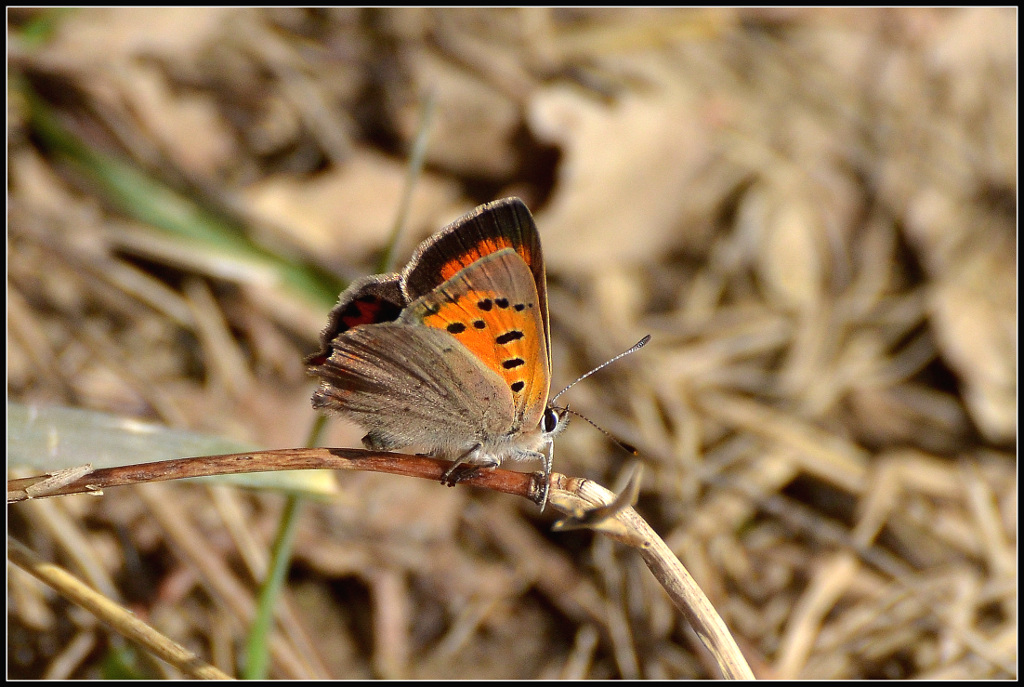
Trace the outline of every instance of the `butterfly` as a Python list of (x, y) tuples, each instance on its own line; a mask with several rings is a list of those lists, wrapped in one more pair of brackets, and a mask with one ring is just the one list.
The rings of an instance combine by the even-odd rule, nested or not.
[(546, 505), (552, 464), (553, 439), (567, 424), (569, 411), (549, 404), (551, 365), (546, 279), (539, 234), (529, 210), (519, 198), (507, 198), (479, 206), (423, 242), (401, 272), (357, 279), (342, 293), (321, 336), (321, 350), (305, 360), (311, 373), (321, 380), (312, 398), (314, 408), (337, 412), (365, 428), (364, 447), (387, 451), (409, 447), (454, 461), (441, 482), (453, 484), (459, 479), (458, 467), (493, 468), (508, 460), (539, 459), (544, 477), (541, 510)]

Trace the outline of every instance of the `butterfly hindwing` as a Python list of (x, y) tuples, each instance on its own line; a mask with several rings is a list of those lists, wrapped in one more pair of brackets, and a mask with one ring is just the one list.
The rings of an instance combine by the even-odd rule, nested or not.
[(376, 324), (396, 320), (405, 306), (405, 300), (401, 290), (399, 274), (374, 275), (355, 280), (339, 297), (339, 302), (330, 312), (327, 326), (321, 333), (321, 350), (306, 358), (306, 365), (320, 365), (330, 357), (332, 344), (337, 337), (355, 327), (362, 325)]
[(338, 411), (368, 430), (368, 444), (383, 450), (416, 445), (447, 454), (461, 450), (468, 444), (505, 433), (512, 426), (515, 409), (507, 384), (495, 373), (485, 367), (443, 330), (411, 324), (392, 322), (352, 329), (334, 340), (330, 357), (316, 368), (316, 373), (323, 380), (312, 398), (314, 407)]

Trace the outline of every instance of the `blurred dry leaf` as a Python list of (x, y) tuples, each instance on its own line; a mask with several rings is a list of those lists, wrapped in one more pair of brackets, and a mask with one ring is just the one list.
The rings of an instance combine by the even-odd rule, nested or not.
[(964, 398), (976, 424), (989, 440), (999, 443), (1012, 442), (1016, 435), (1018, 422), (1017, 391), (1017, 361), (1018, 329), (1016, 324), (1017, 292), (1012, 287), (1016, 265), (1012, 259), (1013, 247), (1008, 241), (1003, 250), (961, 257), (959, 267), (938, 280), (932, 291), (932, 322), (944, 356), (963, 381), (965, 388)]
[(158, 57), (172, 61), (180, 59), (189, 60), (212, 41), (223, 35), (227, 23), (239, 10), (230, 7), (126, 8), (97, 8), (89, 11), (76, 12), (61, 24), (53, 42), (47, 49), (50, 56), (83, 67), (121, 64), (142, 57)]
[(120, 92), (130, 95), (131, 99), (127, 106), (139, 119), (139, 126), (154, 138), (152, 143), (171, 156), (175, 164), (194, 178), (215, 178), (228, 168), (237, 156), (232, 128), (222, 119), (219, 110), (210, 96), (173, 92), (164, 74), (149, 64), (131, 62), (116, 74), (125, 83)]
[[(407, 181), (406, 164), (372, 151), (360, 149), (354, 152), (344, 166), (325, 171), (311, 179), (298, 179), (291, 176), (268, 177), (248, 187), (244, 193), (257, 216), (278, 227), (308, 252), (320, 256), (325, 263), (340, 266), (353, 264), (364, 259), (372, 252), (384, 248), (395, 222), (395, 213)], [(440, 177), (424, 174), (417, 180), (411, 203), (407, 235), (418, 235), (441, 228), (440, 219), (450, 212), (459, 196), (457, 185)]]
[(626, 87), (608, 103), (574, 87), (555, 85), (537, 91), (529, 105), (529, 125), (536, 136), (561, 148), (563, 154), (554, 195), (537, 220), (544, 231), (546, 254), (555, 270), (591, 271), (611, 261), (654, 261), (679, 240), (679, 197), (714, 154), (708, 123), (699, 118), (694, 95), (653, 55), (627, 62), (623, 69), (640, 73), (643, 87)]
[[(513, 172), (521, 162), (514, 135), (521, 122), (520, 106), (504, 92), (463, 68), (428, 52), (415, 62), (415, 78), (423, 93), (431, 93), (439, 105), (434, 117), (427, 157), (430, 164), (456, 174), (478, 174), (488, 178), (501, 178)], [(398, 127), (404, 139), (412, 140), (421, 124), (418, 98), (397, 109)]]
[(811, 311), (823, 299), (826, 284), (828, 263), (823, 223), (817, 212), (821, 204), (813, 202), (799, 191), (800, 186), (789, 185), (786, 189), (774, 188), (770, 190), (756, 187), (746, 192), (739, 214), (739, 230), (753, 232), (745, 241), (753, 254), (749, 257), (756, 265), (767, 296), (780, 310)]
[(943, 356), (965, 385), (964, 399), (976, 425), (993, 442), (1011, 442), (1016, 434), (1017, 420), (1016, 313), (1018, 302), (1014, 276), (1017, 268), (1012, 221), (1009, 217), (988, 216), (934, 188), (918, 193), (909, 208), (906, 232), (932, 278), (928, 291), (932, 317), (930, 321)]

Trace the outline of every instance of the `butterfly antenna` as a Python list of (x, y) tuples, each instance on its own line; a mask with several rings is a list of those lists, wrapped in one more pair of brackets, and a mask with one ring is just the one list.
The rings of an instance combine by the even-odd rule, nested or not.
[(621, 440), (606, 430), (595, 423), (587, 417), (577, 412), (572, 410), (566, 405), (562, 410), (582, 419), (604, 434), (608, 439), (632, 455), (636, 456), (640, 454), (637, 448)]
[[(586, 373), (568, 385), (549, 400), (552, 405), (556, 399), (567, 391), (576, 384), (616, 361), (637, 351), (649, 342), (652, 336), (647, 335), (630, 348), (603, 363), (597, 367)], [(577, 413), (572, 414), (577, 415)]]

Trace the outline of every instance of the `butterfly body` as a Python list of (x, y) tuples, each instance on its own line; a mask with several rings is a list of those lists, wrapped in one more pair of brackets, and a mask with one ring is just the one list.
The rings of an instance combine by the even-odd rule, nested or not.
[(541, 459), (546, 477), (551, 473), (552, 439), (566, 424), (566, 412), (549, 407), (550, 367), (546, 282), (538, 232), (527, 209), (520, 199), (510, 198), (480, 206), (422, 243), (401, 274), (380, 275), (356, 281), (341, 296), (322, 335), (322, 350), (307, 359), (311, 372), (322, 380), (313, 397), (313, 407), (337, 411), (368, 431), (362, 442), (369, 448), (384, 450), (412, 448), (463, 463), (494, 468), (506, 460)]

